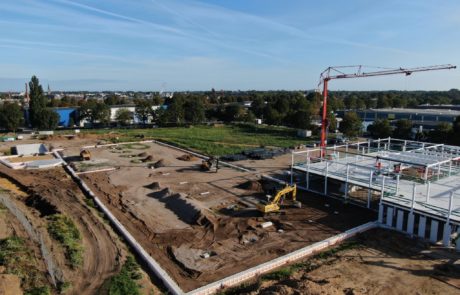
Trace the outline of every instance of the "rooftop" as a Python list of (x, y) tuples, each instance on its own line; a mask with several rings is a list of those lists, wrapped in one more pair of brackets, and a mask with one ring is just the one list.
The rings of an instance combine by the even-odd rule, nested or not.
[(384, 108), (380, 109), (372, 109), (362, 110), (365, 111), (380, 113), (388, 113), (386, 112), (395, 113), (408, 113), (434, 115), (432, 114), (441, 115), (447, 115), (460, 116), (460, 111), (456, 110), (442, 109), (425, 109), (405, 108)]

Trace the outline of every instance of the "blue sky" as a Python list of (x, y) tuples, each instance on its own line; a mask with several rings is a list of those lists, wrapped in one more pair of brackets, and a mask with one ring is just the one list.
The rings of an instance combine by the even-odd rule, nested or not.
[[(344, 1), (340, 0), (320, 1), (294, 0), (225, 0), (205, 1), (181, 0), (0, 0), (0, 91), (20, 90), (31, 75), (36, 74), (45, 86), (49, 83), (54, 90), (207, 90), (212, 88), (236, 90), (297, 89), (312, 89), (316, 87), (320, 72), (328, 66), (358, 64), (388, 67), (414, 67), (449, 63), (460, 65), (460, 0), (403, 0), (372, 1), (368, 0)], [(398, 76), (334, 81), (330, 89), (375, 90), (395, 89), (402, 90), (420, 89), (424, 90), (460, 88), (460, 69), (416, 74), (409, 77)]]

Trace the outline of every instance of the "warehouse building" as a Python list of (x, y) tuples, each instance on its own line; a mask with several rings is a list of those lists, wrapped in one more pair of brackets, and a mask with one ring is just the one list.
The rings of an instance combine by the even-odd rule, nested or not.
[[(363, 126), (364, 130), (376, 120), (379, 119), (386, 119), (393, 122), (404, 119), (412, 121), (416, 129), (421, 130), (431, 130), (441, 123), (453, 123), (458, 116), (460, 116), (460, 110), (440, 109), (420, 109), (398, 108), (385, 108), (379, 109), (356, 110), (356, 112), (363, 122)], [(350, 110), (342, 110), (337, 112), (338, 116), (343, 118), (344, 114)]]

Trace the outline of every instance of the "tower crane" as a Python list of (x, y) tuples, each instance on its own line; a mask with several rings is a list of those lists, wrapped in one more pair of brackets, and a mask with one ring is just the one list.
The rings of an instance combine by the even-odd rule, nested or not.
[[(421, 72), (437, 70), (455, 69), (457, 67), (448, 63), (444, 65), (440, 65), (411, 68), (399, 68), (395, 69), (378, 67), (370, 67), (361, 65), (347, 66), (339, 66), (329, 67), (322, 72), (320, 76), (320, 80), (318, 84), (318, 90), (323, 83), (323, 102), (322, 113), (321, 136), (321, 140), (320, 145), (322, 158), (325, 154), (327, 119), (327, 108), (328, 84), (330, 80), (340, 79), (359, 78), (379, 76), (402, 74), (408, 76), (416, 72)], [(376, 68), (379, 70), (363, 71), (367, 68)]]

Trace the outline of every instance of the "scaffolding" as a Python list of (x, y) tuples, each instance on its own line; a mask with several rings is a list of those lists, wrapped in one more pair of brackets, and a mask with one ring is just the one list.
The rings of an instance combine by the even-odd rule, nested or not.
[[(297, 183), (299, 188), (325, 195), (335, 195), (347, 201), (358, 202), (369, 208), (375, 208), (376, 204), (386, 201), (432, 214), (451, 218), (460, 221), (460, 147), (433, 143), (398, 139), (390, 138), (363, 141), (336, 146), (327, 147), (325, 153), (321, 154), (321, 148), (292, 152), (291, 175), (291, 183)], [(360, 198), (353, 197), (357, 189), (366, 193)], [(341, 187), (333, 192), (333, 183)]]

